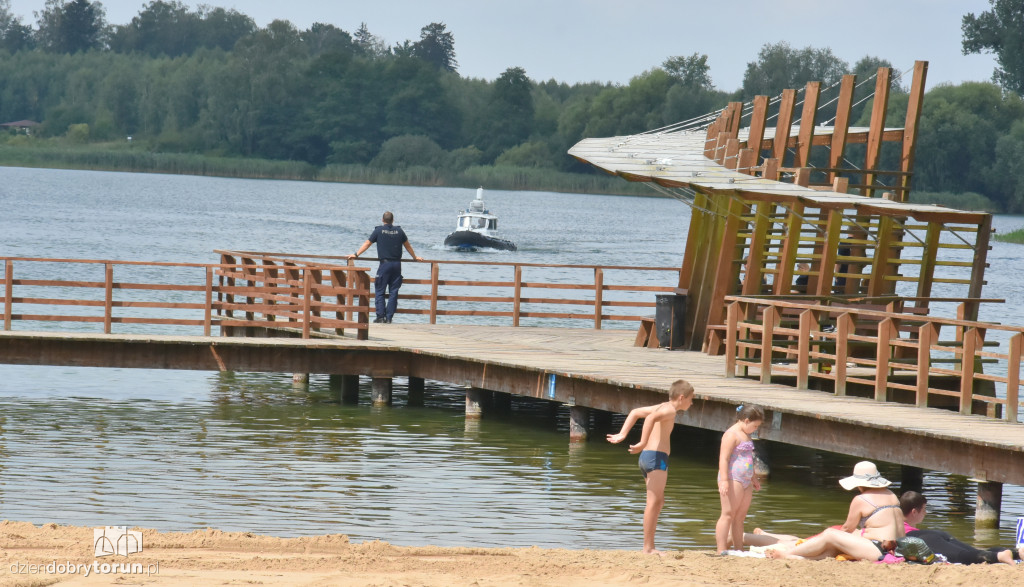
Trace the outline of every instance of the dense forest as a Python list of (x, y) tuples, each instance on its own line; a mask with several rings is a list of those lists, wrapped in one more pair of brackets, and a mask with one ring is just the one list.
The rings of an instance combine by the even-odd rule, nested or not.
[[(851, 66), (826, 48), (795, 48), (784, 42), (766, 44), (747, 66), (741, 88), (727, 92), (712, 86), (707, 54), (667, 56), (662, 64), (638, 74), (626, 85), (532, 80), (521, 67), (510, 66), (494, 81), (459, 76), (454, 34), (442, 23), (426, 23), (419, 38), (390, 45), (363, 26), (353, 32), (320, 22), (303, 31), (283, 19), (261, 28), (238, 10), (203, 6), (193, 10), (178, 1), (151, 0), (128, 24), (108, 25), (101, 2), (47, 0), (31, 25), (11, 13), (9, 0), (0, 0), (0, 122), (34, 120), (40, 126), (0, 133), (0, 163), (19, 164), (25, 156), (61, 158), (61, 153), (106, 153), (106, 159), (75, 159), (98, 167), (119, 168), (118, 152), (130, 157), (172, 155), (203, 160), (202, 170), (216, 169), (210, 162), (220, 158), (286, 163), (304, 177), (359, 180), (404, 178), (406, 182), (468, 184), (498, 169), (525, 179), (595, 175), (592, 169), (565, 154), (581, 138), (638, 133), (696, 117), (735, 101), (801, 86), (813, 79), (830, 86), (848, 72), (868, 79), (887, 60), (868, 55)], [(926, 95), (914, 182), (917, 196), (997, 211), (1024, 212), (1024, 105), (1020, 97), (1024, 58), (1024, 5), (1006, 0), (992, 0), (993, 11), (963, 16), (964, 52), (996, 51), (1000, 65), (992, 81), (933, 87)], [(907, 80), (895, 79), (891, 120), (902, 121)], [(866, 125), (871, 102), (859, 100), (853, 118)]]

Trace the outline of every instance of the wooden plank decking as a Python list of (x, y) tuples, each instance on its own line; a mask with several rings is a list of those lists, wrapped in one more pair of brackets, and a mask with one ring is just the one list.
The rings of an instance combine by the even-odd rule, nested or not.
[(694, 385), (699, 401), (678, 419), (681, 424), (720, 430), (731, 424), (736, 404), (753, 402), (766, 408), (766, 422), (761, 431), (761, 438), (873, 459), (976, 477), (985, 480), (1024, 485), (1024, 425), (932, 408), (920, 408), (779, 385), (762, 385), (753, 380), (725, 377), (724, 359), (695, 352), (633, 347), (633, 331), (609, 330), (413, 324), (393, 324), (371, 328), (368, 340), (360, 341), (350, 337), (314, 339), (84, 334), (0, 331), (0, 363), (209, 369), (296, 370), (307, 368), (313, 373), (355, 373), (384, 376), (407, 375), (548, 399), (547, 377), (557, 377), (557, 401), (620, 412), (662, 396), (672, 381), (683, 377)]

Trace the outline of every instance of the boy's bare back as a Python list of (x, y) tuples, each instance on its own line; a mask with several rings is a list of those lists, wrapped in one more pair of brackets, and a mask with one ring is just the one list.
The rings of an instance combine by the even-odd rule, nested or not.
[(675, 423), (676, 409), (669, 401), (661, 404), (648, 416), (647, 420), (653, 420), (653, 425), (646, 443), (642, 446), (638, 444), (630, 447), (630, 452), (638, 453), (644, 450), (653, 450), (670, 454), (671, 446), (670, 437)]

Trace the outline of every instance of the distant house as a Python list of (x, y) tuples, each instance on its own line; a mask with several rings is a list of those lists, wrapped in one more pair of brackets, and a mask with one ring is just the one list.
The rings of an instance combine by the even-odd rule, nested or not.
[(9, 122), (0, 124), (0, 127), (8, 128), (21, 129), (25, 130), (25, 134), (31, 134), (31, 128), (40, 125), (40, 123), (32, 120), (21, 120), (19, 121)]

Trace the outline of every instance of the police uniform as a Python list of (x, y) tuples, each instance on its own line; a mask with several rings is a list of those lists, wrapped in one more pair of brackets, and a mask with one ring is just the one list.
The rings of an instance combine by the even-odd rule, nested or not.
[(376, 227), (368, 238), (369, 242), (377, 244), (377, 255), (380, 261), (375, 279), (375, 307), (377, 319), (390, 323), (397, 308), (398, 291), (402, 283), (401, 265), (402, 249), (408, 239), (401, 227), (390, 224), (385, 224)]

